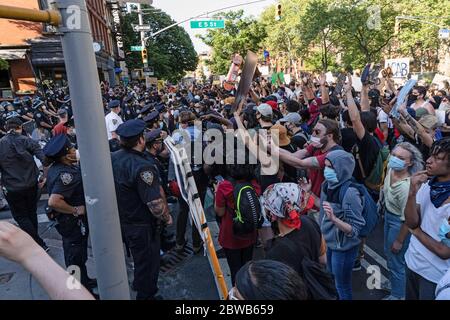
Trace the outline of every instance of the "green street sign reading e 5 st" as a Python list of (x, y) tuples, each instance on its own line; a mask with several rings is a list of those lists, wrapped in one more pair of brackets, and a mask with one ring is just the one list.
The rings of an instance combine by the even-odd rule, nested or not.
[(201, 28), (225, 28), (225, 21), (223, 20), (200, 20), (198, 21), (192, 21), (191, 20), (190, 25), (192, 29)]
[(131, 51), (142, 51), (142, 46), (131, 46)]

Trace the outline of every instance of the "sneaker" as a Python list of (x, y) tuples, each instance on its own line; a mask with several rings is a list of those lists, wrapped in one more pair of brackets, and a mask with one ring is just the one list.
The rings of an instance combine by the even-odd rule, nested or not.
[(404, 298), (399, 298), (391, 295), (387, 295), (389, 296), (385, 296), (385, 297), (381, 299), (384, 300), (404, 300)]
[(352, 270), (354, 271), (358, 271), (362, 269), (361, 264), (361, 262), (358, 258), (357, 261), (356, 259)]
[(388, 280), (386, 281), (385, 281), (381, 283), (381, 287), (380, 290), (391, 293), (391, 285), (389, 280)]
[(87, 287), (91, 289), (97, 288), (98, 286), (97, 280), (95, 279), (88, 279), (87, 283)]
[(177, 253), (181, 253), (183, 252), (186, 245), (186, 244), (181, 245), (177, 244), (175, 246), (175, 250)]
[(216, 255), (218, 259), (225, 258), (226, 258), (226, 256), (223, 248), (220, 249), (216, 251)]
[(203, 247), (203, 245), (201, 245), (198, 247), (193, 246), (193, 250), (194, 254), (197, 254), (201, 252)]

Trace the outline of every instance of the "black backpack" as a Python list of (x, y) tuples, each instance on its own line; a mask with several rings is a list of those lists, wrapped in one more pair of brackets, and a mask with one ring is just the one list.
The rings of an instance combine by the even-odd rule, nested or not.
[(338, 296), (337, 291), (335, 285), (334, 276), (329, 272), (326, 269), (323, 265), (318, 262), (314, 261), (309, 258), (305, 256), (302, 261), (301, 266), (302, 267), (303, 279), (310, 295), (310, 299), (315, 300), (337, 300)]
[[(303, 252), (303, 257), (299, 273), (303, 280), (308, 291), (309, 299), (312, 300), (338, 300), (338, 294), (335, 285), (334, 275), (332, 274), (320, 263), (311, 259)], [(291, 239), (287, 238), (286, 245), (287, 243), (293, 253), (297, 252), (295, 247), (299, 248), (303, 251), (302, 246), (296, 246), (294, 242)]]
[(252, 233), (262, 226), (263, 220), (260, 202), (255, 190), (252, 185), (253, 184), (246, 182), (248, 183), (236, 183), (233, 191), (235, 207), (235, 213), (233, 217), (233, 233), (237, 236), (244, 236)]

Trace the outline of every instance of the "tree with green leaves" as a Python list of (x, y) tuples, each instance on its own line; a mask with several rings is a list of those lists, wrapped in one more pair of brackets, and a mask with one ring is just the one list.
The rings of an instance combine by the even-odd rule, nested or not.
[(0, 58), (0, 70), (7, 70), (9, 67), (9, 63), (5, 60)]
[(397, 4), (402, 15), (417, 17), (422, 21), (406, 20), (402, 19), (398, 21), (398, 33), (395, 40), (389, 48), (388, 54), (392, 56), (397, 56), (412, 57), (411, 69), (415, 71), (435, 71), (438, 64), (438, 55), (439, 49), (443, 44), (443, 40), (438, 38), (438, 33), (439, 27), (434, 24), (444, 27), (450, 27), (450, 6), (444, 5), (445, 1), (437, 0), (430, 0), (424, 1), (411, 0), (407, 1), (402, 1)]
[(219, 13), (214, 17), (223, 17), (225, 20), (225, 29), (208, 29), (206, 36), (200, 36), (203, 42), (213, 49), (211, 60), (208, 62), (214, 74), (227, 74), (233, 56), (237, 53), (244, 57), (248, 50), (255, 52), (263, 50), (262, 43), (266, 36), (266, 30), (263, 25), (259, 24), (253, 17), (244, 17), (244, 10), (232, 11), (224, 13)]
[[(149, 67), (153, 67), (155, 73), (155, 77), (175, 82), (179, 81), (183, 77), (187, 71), (194, 71), (198, 63), (198, 57), (191, 40), (189, 36), (183, 28), (178, 25), (161, 33), (154, 38), (149, 38), (147, 42), (148, 62)], [(129, 51), (131, 46), (140, 45), (140, 34), (132, 29), (132, 24), (138, 25), (138, 14), (133, 12), (123, 16), (122, 23), (123, 41), (126, 54), (126, 61), (129, 69), (139, 68), (143, 68), (140, 52), (133, 52)], [(151, 10), (144, 15), (144, 24), (150, 25), (151, 31), (146, 34), (155, 32), (176, 22), (167, 14), (160, 10)], [(151, 8), (143, 5), (142, 8)]]

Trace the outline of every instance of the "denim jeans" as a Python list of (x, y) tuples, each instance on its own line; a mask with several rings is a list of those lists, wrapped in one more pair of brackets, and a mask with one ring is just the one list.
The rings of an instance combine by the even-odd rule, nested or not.
[(356, 246), (346, 251), (338, 251), (332, 250), (328, 248), (327, 253), (327, 266), (329, 271), (334, 275), (336, 288), (338, 292), (339, 298), (341, 300), (352, 300), (352, 271), (354, 263), (358, 253), (359, 246)]
[(406, 265), (404, 256), (409, 244), (410, 235), (409, 233), (403, 243), (402, 249), (395, 255), (391, 250), (392, 244), (396, 239), (403, 223), (400, 219), (400, 217), (387, 211), (386, 210), (384, 225), (384, 249), (387, 260), (387, 266), (389, 270), (389, 279), (391, 283), (391, 295), (397, 298), (405, 298), (406, 278)]

